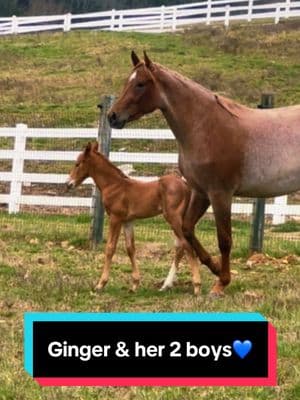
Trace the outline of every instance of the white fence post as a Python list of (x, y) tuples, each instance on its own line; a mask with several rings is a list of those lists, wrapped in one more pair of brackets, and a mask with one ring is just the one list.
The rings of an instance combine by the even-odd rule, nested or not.
[(275, 24), (278, 24), (280, 19), (280, 17), (281, 5), (279, 4), (278, 3), (276, 7), (275, 18)]
[(248, 5), (248, 11), (247, 20), (249, 23), (252, 19), (252, 12), (253, 4), (253, 0), (249, 0)]
[(228, 27), (229, 26), (230, 18), (230, 5), (226, 5), (225, 10), (225, 18), (224, 23), (225, 27)]
[(122, 31), (123, 27), (123, 15), (120, 11), (118, 25), (118, 30), (121, 31)]
[(206, 21), (206, 25), (210, 25), (211, 15), (211, 0), (208, 0), (207, 3), (207, 10)]
[(110, 30), (112, 31), (114, 30), (115, 18), (115, 9), (112, 9), (111, 16), (110, 26)]
[(273, 215), (273, 217), (272, 221), (273, 225), (276, 225), (284, 223), (286, 219), (285, 216), (285, 207), (287, 204), (287, 202), (288, 196), (284, 195), (286, 196), (280, 196), (275, 198), (274, 201), (274, 205), (276, 205)]
[(177, 8), (175, 7), (173, 8), (172, 23), (172, 31), (176, 31), (177, 15)]
[(15, 213), (19, 212), (20, 206), (20, 202), (22, 191), (22, 181), (21, 177), (23, 172), (24, 162), (24, 154), (26, 147), (26, 133), (27, 125), (23, 124), (16, 124), (16, 133), (14, 147), (14, 154), (12, 166), (12, 179), (10, 187), (10, 196), (8, 208), (8, 213)]
[(285, 13), (285, 18), (287, 19), (289, 18), (290, 10), (290, 2), (291, 2), (290, 0), (286, 0)]
[(18, 32), (18, 19), (16, 15), (14, 15), (12, 16), (12, 20), (11, 33), (13, 34), (17, 34)]
[(64, 20), (63, 31), (66, 32), (70, 31), (71, 29), (71, 23), (72, 15), (71, 13), (67, 13), (66, 15), (65, 13)]
[(161, 7), (160, 23), (160, 31), (163, 32), (164, 28), (164, 23), (165, 11), (165, 7), (163, 4)]

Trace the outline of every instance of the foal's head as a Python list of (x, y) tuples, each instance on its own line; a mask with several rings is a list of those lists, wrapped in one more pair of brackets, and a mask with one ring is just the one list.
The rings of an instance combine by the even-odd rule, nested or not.
[(121, 129), (127, 122), (135, 120), (139, 118), (145, 114), (150, 113), (161, 106), (161, 97), (153, 74), (155, 66), (144, 51), (144, 61), (140, 61), (137, 55), (132, 51), (131, 56), (132, 62), (134, 67), (119, 98), (111, 108), (108, 114), (108, 119), (111, 127)]
[(93, 143), (88, 143), (84, 150), (79, 155), (74, 166), (71, 171), (68, 178), (66, 183), (69, 188), (76, 187), (80, 185), (84, 180), (90, 176), (90, 170), (89, 163), (92, 153), (98, 153), (98, 142)]

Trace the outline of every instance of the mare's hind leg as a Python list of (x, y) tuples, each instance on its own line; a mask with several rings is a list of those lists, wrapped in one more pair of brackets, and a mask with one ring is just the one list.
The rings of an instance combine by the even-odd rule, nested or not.
[(135, 253), (135, 245), (134, 238), (133, 223), (131, 222), (127, 222), (129, 223), (124, 224), (124, 231), (126, 247), (127, 253), (130, 259), (132, 267), (132, 291), (136, 291), (137, 287), (139, 286), (140, 280), (140, 273), (138, 265), (136, 264)]
[(101, 277), (98, 283), (95, 288), (96, 290), (100, 290), (104, 288), (108, 281), (112, 258), (115, 252), (121, 228), (121, 223), (118, 219), (111, 215), (109, 222), (109, 229), (108, 238), (105, 250), (105, 261)]
[(211, 294), (216, 295), (223, 295), (224, 289), (231, 281), (230, 266), (230, 253), (232, 244), (231, 227), (231, 209), (232, 195), (225, 192), (221, 192), (217, 192), (209, 193), (209, 195), (212, 205), (216, 222), (217, 229), (218, 243), (221, 254), (221, 269), (219, 274), (219, 278), (216, 282), (211, 291)]
[(174, 259), (169, 271), (168, 275), (165, 280), (161, 288), (160, 287), (160, 291), (163, 291), (169, 288), (173, 287), (173, 284), (176, 277), (176, 274), (178, 270), (179, 264), (184, 254), (184, 250), (182, 246), (180, 245), (180, 241), (176, 236), (175, 241), (175, 254)]
[(213, 258), (205, 249), (198, 240), (195, 234), (195, 227), (200, 218), (203, 216), (210, 204), (210, 201), (205, 197), (201, 196), (192, 189), (191, 197), (188, 206), (184, 215), (183, 226), (183, 230), (185, 238), (189, 241), (200, 260), (202, 264), (206, 265), (215, 275), (219, 275), (221, 267), (217, 259)]

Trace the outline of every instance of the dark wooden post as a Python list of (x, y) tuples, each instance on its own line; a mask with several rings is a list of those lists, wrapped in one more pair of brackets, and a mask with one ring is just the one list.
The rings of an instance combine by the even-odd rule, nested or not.
[[(256, 198), (253, 203), (253, 210), (252, 229), (250, 243), (250, 253), (257, 252), (261, 253), (263, 249), (264, 228), (265, 214), (265, 198)], [(263, 109), (270, 108), (274, 107), (274, 94), (262, 94), (261, 104), (257, 107)]]
[[(110, 147), (111, 143), (111, 129), (108, 122), (107, 118), (107, 114), (114, 101), (114, 96), (105, 96), (102, 101), (98, 106), (100, 110), (99, 125), (98, 132), (98, 136), (99, 150), (109, 158)], [(104, 208), (101, 197), (101, 193), (96, 186), (93, 193), (93, 203), (92, 208), (93, 210), (91, 230), (91, 239), (92, 247), (95, 248), (103, 241), (104, 213)]]

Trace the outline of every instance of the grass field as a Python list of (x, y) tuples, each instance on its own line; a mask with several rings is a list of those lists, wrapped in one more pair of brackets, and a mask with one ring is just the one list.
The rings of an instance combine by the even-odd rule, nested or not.
[[(142, 273), (142, 285), (136, 294), (130, 293), (130, 269), (122, 239), (115, 257), (110, 280), (104, 292), (97, 295), (93, 290), (103, 259), (103, 251), (90, 251), (88, 241), (89, 217), (85, 215), (75, 217), (22, 215), (12, 216), (1, 214), (0, 248), (0, 400), (65, 400), (80, 399), (89, 400), (100, 399), (195, 400), (199, 399), (222, 400), (232, 399), (261, 400), (297, 400), (300, 395), (300, 355), (299, 340), (300, 318), (300, 250), (296, 243), (289, 241), (282, 245), (274, 260), (271, 247), (268, 256), (252, 258), (252, 262), (246, 262), (249, 237), (249, 223), (234, 222), (234, 232), (235, 246), (232, 263), (233, 281), (223, 298), (212, 301), (208, 294), (214, 278), (206, 269), (202, 268), (202, 294), (200, 298), (193, 297), (190, 276), (186, 262), (182, 266), (176, 286), (169, 292), (158, 292), (160, 285), (167, 272), (172, 255), (172, 238), (161, 220), (148, 221), (148, 229), (143, 225), (137, 224), (137, 255)], [(148, 312), (169, 311), (256, 311), (262, 313), (278, 330), (279, 351), (278, 374), (279, 386), (274, 388), (40, 388), (23, 370), (22, 338), (23, 332), (23, 312), (32, 311), (126, 311)], [(211, 251), (216, 254), (214, 226), (209, 220), (199, 226), (198, 234)], [(291, 230), (289, 223), (286, 229)]]
[[(112, 33), (94, 31), (26, 35), (14, 37), (0, 37), (0, 89), (1, 93), (0, 116), (0, 126), (23, 122), (31, 126), (96, 126), (98, 116), (97, 105), (101, 96), (118, 93), (130, 71), (130, 50), (135, 49), (140, 55), (145, 48), (153, 59), (188, 76), (213, 90), (231, 97), (240, 102), (256, 107), (263, 91), (275, 92), (277, 105), (300, 104), (300, 90), (299, 86), (300, 74), (300, 37), (299, 33), (300, 21), (283, 21), (277, 25), (270, 23), (233, 24), (226, 31), (223, 26), (201, 27), (188, 31), (183, 34), (158, 34)], [(153, 126), (160, 126), (164, 123), (157, 113), (143, 123)]]
[[(265, 234), (266, 256), (253, 258), (247, 264), (249, 237), (249, 223), (235, 221), (233, 225), (234, 243), (232, 266), (233, 280), (224, 298), (212, 301), (207, 295), (213, 283), (213, 276), (204, 267), (202, 274), (202, 296), (194, 298), (187, 265), (183, 265), (176, 285), (173, 290), (161, 293), (158, 289), (167, 272), (172, 256), (172, 239), (160, 218), (137, 226), (137, 255), (142, 271), (142, 285), (136, 294), (129, 293), (131, 271), (121, 242), (114, 260), (110, 283), (102, 294), (96, 294), (93, 290), (103, 259), (103, 247), (98, 251), (89, 250), (88, 236), (90, 219), (88, 215), (68, 216), (44, 216), (38, 213), (13, 216), (0, 213), (0, 400), (89, 400), (104, 399), (143, 400), (298, 400), (300, 396), (300, 264), (299, 223), (290, 222), (278, 228), (267, 227)], [(11, 126), (22, 121), (30, 126), (67, 127), (98, 126), (98, 111), (96, 107), (102, 95), (118, 93), (130, 69), (130, 50), (135, 49), (140, 55), (144, 48), (153, 59), (192, 78), (213, 90), (255, 108), (263, 91), (275, 92), (277, 105), (300, 104), (300, 21), (285, 21), (279, 24), (234, 24), (226, 31), (222, 26), (202, 27), (180, 34), (152, 34), (81, 32), (42, 34), (0, 38), (0, 126)], [(145, 311), (258, 311), (274, 324), (278, 332), (278, 388), (41, 388), (23, 371), (23, 315), (24, 311)], [(214, 224), (205, 220), (198, 229), (198, 236), (213, 254), (217, 254)], [(57, 140), (45, 144), (39, 139), (34, 139), (27, 146), (33, 149), (50, 148), (54, 150), (64, 148), (64, 143)], [(158, 112), (140, 122), (141, 127), (162, 127), (166, 125)], [(49, 172), (49, 164), (27, 164), (27, 172)], [(121, 146), (131, 150), (130, 143), (115, 143), (114, 151)], [(1, 148), (11, 148), (9, 140), (1, 140)], [(161, 151), (171, 150), (169, 142), (160, 146)], [(64, 165), (59, 172), (68, 172), (69, 166)], [(81, 148), (82, 142), (75, 142), (74, 148)], [(148, 143), (148, 151), (152, 151), (155, 144)]]

